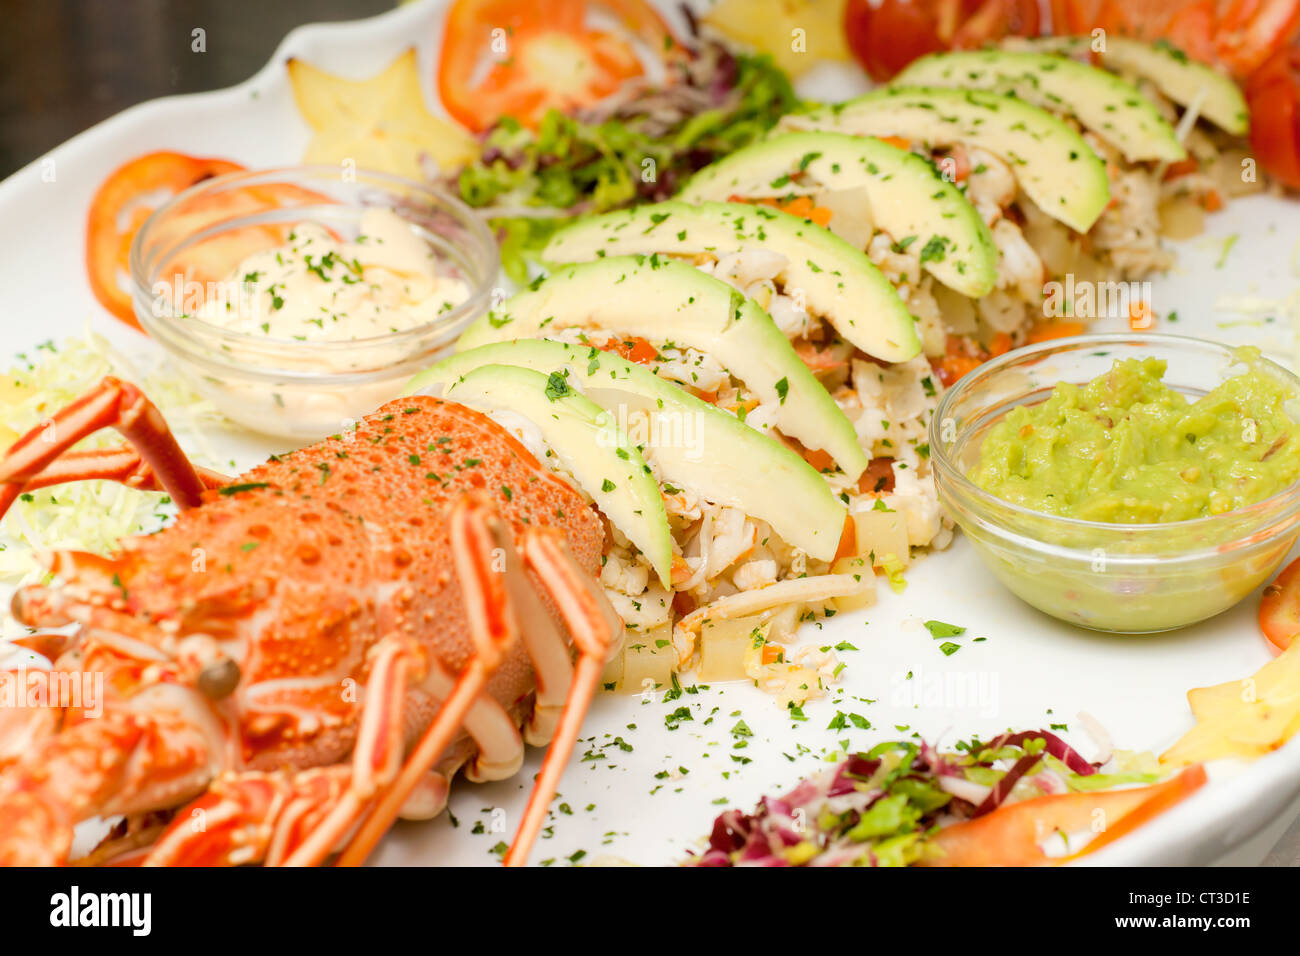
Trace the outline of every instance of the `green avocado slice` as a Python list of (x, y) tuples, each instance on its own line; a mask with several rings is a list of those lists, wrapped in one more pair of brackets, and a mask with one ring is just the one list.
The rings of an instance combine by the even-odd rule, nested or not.
[(951, 87), (963, 90), (982, 89), (1013, 95), (1040, 108), (1074, 117), (1086, 128), (1119, 150), (1129, 162), (1154, 161), (1170, 162), (1184, 159), (1187, 155), (1174, 130), (1157, 109), (1135, 86), (1104, 70), (1052, 54), (987, 50), (933, 54), (915, 61), (894, 79), (898, 85)]
[(670, 588), (673, 541), (659, 486), (643, 457), (600, 407), (571, 387), (562, 375), (548, 376), (531, 369), (505, 365), (485, 365), (466, 373), (448, 385), (443, 397), (464, 404), (512, 411), (533, 423), (564, 468), (591, 497), (602, 512), (650, 561), (662, 585)]
[(863, 252), (813, 222), (763, 206), (721, 202), (688, 203), (670, 201), (584, 218), (556, 233), (542, 252), (543, 261), (555, 263), (587, 261), (603, 256), (661, 253), (677, 255), (722, 254), (760, 248), (785, 255), (787, 263), (782, 279), (787, 289), (802, 289), (809, 311), (828, 320), (843, 338), (873, 357), (889, 362), (907, 361), (921, 352), (915, 321), (891, 284)]
[(995, 93), (934, 87), (887, 87), (849, 101), (782, 118), (781, 125), (787, 129), (836, 131), (862, 136), (901, 136), (939, 147), (968, 142), (1010, 162), (1022, 190), (1042, 211), (1080, 233), (1088, 231), (1109, 204), (1110, 196), (1106, 166), (1078, 132), (1050, 113), (1015, 98)]
[(1150, 80), (1171, 100), (1186, 108), (1196, 103), (1199, 115), (1232, 135), (1245, 136), (1249, 131), (1249, 109), (1241, 89), (1232, 79), (1209, 66), (1191, 59), (1187, 54), (1164, 42), (1149, 44), (1129, 38), (1107, 35), (1103, 41), (1089, 36), (1047, 37), (1017, 40), (1015, 48), (1070, 55), (1094, 54), (1104, 68)]
[(487, 345), (453, 355), (416, 376), (406, 387), (406, 394), (453, 382), (484, 365), (513, 365), (545, 373), (559, 372), (622, 425), (635, 412), (645, 413), (649, 428), (622, 427), (629, 438), (652, 462), (664, 482), (767, 522), (783, 540), (822, 561), (834, 558), (848, 510), (820, 474), (798, 454), (642, 366), (594, 348), (532, 338)]
[(456, 344), (458, 351), (513, 338), (541, 338), (551, 329), (582, 328), (642, 336), (654, 343), (674, 342), (711, 354), (764, 402), (777, 408), (776, 426), (809, 448), (824, 449), (851, 479), (856, 479), (870, 463), (849, 420), (797, 354), (767, 313), (729, 285), (679, 261), (654, 255), (649, 257), (613, 257), (563, 267), (471, 325)]
[(986, 223), (958, 187), (943, 178), (933, 164), (914, 153), (872, 138), (827, 132), (782, 133), (732, 153), (697, 173), (684, 187), (678, 198), (687, 202), (726, 200), (733, 194), (748, 198), (776, 197), (809, 191), (809, 185), (834, 190), (865, 189), (875, 224), (897, 241), (913, 240), (922, 257), (923, 268), (943, 284), (967, 297), (978, 298), (993, 290), (997, 279), (997, 251)]

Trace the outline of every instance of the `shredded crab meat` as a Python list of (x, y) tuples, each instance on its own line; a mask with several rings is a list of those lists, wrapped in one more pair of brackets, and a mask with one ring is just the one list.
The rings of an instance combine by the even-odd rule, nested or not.
[(780, 330), (790, 339), (806, 337), (821, 323), (808, 313), (800, 297), (786, 294), (782, 280), (788, 261), (785, 256), (768, 250), (755, 249), (742, 252), (725, 253), (715, 259), (709, 255), (697, 256), (692, 260), (698, 269), (726, 283), (754, 300), (769, 313)]
[(1031, 302), (1041, 297), (1045, 275), (1045, 268), (1041, 259), (1015, 224), (1005, 219), (994, 224), (991, 230), (994, 242), (999, 254), (998, 271), (998, 288), (1014, 290), (1022, 301)]
[(1000, 158), (979, 147), (969, 145), (966, 149), (970, 172), (966, 181), (968, 197), (980, 213), (990, 227), (1004, 216), (1003, 211), (1015, 200), (1018, 188), (1015, 177), (1009, 165)]
[(602, 585), (609, 589), (613, 589), (632, 597), (642, 594), (648, 588), (650, 569), (645, 563), (632, 561), (624, 554), (615, 551), (607, 554), (600, 572), (600, 578)]
[(879, 232), (871, 239), (866, 250), (868, 257), (900, 291), (900, 295), (905, 295), (904, 289), (919, 281), (921, 273), (920, 249), (915, 249), (916, 243), (912, 242), (905, 248), (900, 248), (894, 238), (884, 232)]

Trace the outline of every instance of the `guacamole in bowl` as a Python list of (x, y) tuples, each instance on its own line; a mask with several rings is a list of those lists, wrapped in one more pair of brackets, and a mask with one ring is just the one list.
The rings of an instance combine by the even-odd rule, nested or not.
[(1300, 443), (1296, 423), (1283, 407), (1297, 396), (1282, 379), (1255, 367), (1259, 355), (1241, 351), (1246, 370), (1223, 381), (1205, 395), (1192, 399), (1163, 382), (1168, 363), (1155, 357), (1115, 359), (1111, 369), (1083, 385), (1058, 381), (1045, 403), (1017, 406), (988, 431), (969, 479), (991, 494), (1031, 510), (1089, 521), (1130, 524), (1183, 521), (1217, 515), (1263, 501), (1300, 481)]
[(1043, 612), (1085, 627), (1127, 633), (1167, 630), (1205, 619), (1235, 604), (1266, 579), (1290, 549), (1300, 529), (1300, 424), (1300, 379), (1253, 351), (1175, 335), (1084, 335), (1017, 350), (979, 368), (948, 390), (931, 423), (931, 449), (939, 498), (996, 576), (1014, 593)]

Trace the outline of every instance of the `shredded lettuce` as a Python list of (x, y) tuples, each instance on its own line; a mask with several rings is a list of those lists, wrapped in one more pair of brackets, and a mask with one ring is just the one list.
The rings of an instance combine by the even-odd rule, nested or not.
[(784, 795), (763, 798), (752, 813), (730, 808), (717, 817), (705, 851), (687, 862), (699, 866), (904, 866), (934, 858), (940, 852), (930, 839), (942, 827), (997, 811), (1007, 804), (1067, 790), (1097, 790), (1130, 784), (1155, 782), (1162, 775), (1145, 770), (1154, 758), (1146, 754), (1109, 762), (1102, 773), (1053, 732), (1040, 730), (1005, 733), (989, 741), (960, 742), (952, 752), (941, 752), (921, 740), (886, 741), (802, 782)]
[(479, 157), (462, 169), (450, 184), (470, 206), (485, 209), (499, 237), (504, 270), (515, 283), (527, 280), (528, 262), (558, 228), (574, 215), (607, 211), (640, 202), (671, 197), (690, 174), (717, 159), (757, 140), (799, 104), (787, 77), (768, 56), (735, 55), (715, 44), (702, 45), (687, 70), (673, 82), (657, 89), (630, 89), (619, 101), (572, 116), (551, 109), (534, 133), (509, 116), (501, 119), (485, 135)]
[[(143, 374), (99, 336), (90, 333), (58, 344), (47, 342), (21, 355), (0, 381), (0, 453), (23, 434), (49, 420), (52, 415), (109, 375), (138, 382), (194, 452), (196, 463), (215, 466), (201, 439), (201, 429), (224, 421), (210, 404), (200, 399), (186, 383), (168, 374)], [(105, 480), (53, 486), (19, 497), (0, 526), (0, 584), (14, 586), (43, 578), (44, 572), (36, 557), (43, 550), (68, 548), (108, 554), (122, 537), (157, 530), (174, 511), (166, 494), (137, 491)], [(77, 448), (104, 448), (121, 443), (121, 436), (105, 430), (81, 442)]]

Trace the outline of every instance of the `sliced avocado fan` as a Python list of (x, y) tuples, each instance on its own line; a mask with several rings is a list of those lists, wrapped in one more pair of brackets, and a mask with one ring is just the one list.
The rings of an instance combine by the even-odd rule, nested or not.
[[(548, 375), (557, 373), (601, 407), (626, 433), (629, 440), (652, 462), (670, 494), (680, 488), (767, 522), (782, 539), (817, 559), (828, 561), (834, 557), (848, 510), (820, 474), (793, 450), (745, 425), (735, 417), (699, 399), (645, 367), (596, 348), (542, 340), (515, 340), (475, 348), (449, 357), (416, 376), (406, 387), (406, 394), (450, 384), (485, 364), (526, 367)], [(622, 424), (638, 413), (641, 430)]]
[(686, 184), (678, 198), (687, 202), (725, 200), (734, 195), (750, 198), (778, 197), (818, 187), (833, 191), (860, 188), (866, 192), (875, 226), (919, 252), (923, 268), (946, 286), (972, 299), (988, 294), (996, 285), (998, 253), (989, 230), (979, 213), (954, 182), (946, 181), (933, 164), (916, 154), (873, 138), (828, 132), (782, 133), (734, 152), (700, 171)]
[(1249, 132), (1249, 109), (1242, 91), (1232, 79), (1209, 66), (1191, 59), (1186, 53), (1165, 42), (1150, 44), (1129, 38), (1108, 35), (1103, 38), (1084, 36), (1029, 38), (1015, 41), (1015, 49), (1029, 49), (1041, 52), (1093, 56), (1107, 69), (1149, 80), (1167, 97), (1185, 108), (1195, 105), (1200, 116), (1232, 135), (1243, 136)]
[(888, 362), (904, 362), (920, 354), (921, 346), (915, 322), (895, 289), (864, 253), (816, 223), (763, 206), (721, 202), (688, 203), (671, 201), (583, 218), (556, 233), (542, 252), (542, 260), (552, 263), (581, 262), (605, 256), (660, 253), (686, 256), (706, 253), (715, 255), (759, 249), (782, 254), (788, 260), (781, 278), (786, 290), (801, 290), (810, 312), (827, 320), (843, 338), (870, 355)]
[(849, 478), (856, 479), (870, 463), (851, 423), (763, 309), (729, 285), (679, 261), (654, 255), (615, 257), (564, 266), (471, 325), (456, 344), (459, 351), (514, 338), (542, 338), (553, 330), (576, 328), (639, 336), (659, 345), (669, 341), (711, 354), (765, 404), (775, 408), (777, 429), (812, 449), (824, 449)]
[(1043, 212), (1079, 232), (1088, 232), (1110, 201), (1109, 182), (1104, 163), (1078, 132), (1047, 111), (1010, 96), (990, 92), (929, 87), (900, 87), (890, 86), (851, 100), (784, 117), (780, 124), (785, 129), (835, 131), (862, 136), (898, 136), (939, 147), (965, 143), (977, 146), (1009, 162), (1022, 190)]
[(476, 407), (515, 412), (535, 425), (565, 471), (569, 472), (611, 523), (646, 555), (664, 587), (670, 587), (673, 541), (659, 486), (642, 455), (601, 408), (571, 387), (562, 375), (549, 376), (527, 368), (505, 365), (485, 365), (461, 375), (445, 389), (444, 398)]
[(1154, 161), (1172, 162), (1184, 159), (1187, 155), (1174, 130), (1155, 105), (1133, 85), (1104, 70), (1053, 54), (988, 50), (932, 54), (914, 62), (895, 78), (896, 85), (952, 87), (963, 90), (982, 89), (1013, 95), (1036, 106), (1073, 117), (1107, 143), (1118, 149), (1129, 162)]

